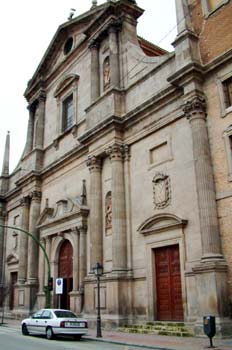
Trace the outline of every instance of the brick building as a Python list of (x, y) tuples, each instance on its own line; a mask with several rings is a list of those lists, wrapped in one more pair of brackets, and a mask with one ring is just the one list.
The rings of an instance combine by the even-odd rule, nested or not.
[[(0, 187), (0, 223), (21, 228), (34, 234), (46, 249), (54, 279), (63, 277), (64, 291), (60, 301), (53, 290), (52, 305), (71, 309), (95, 322), (96, 283), (92, 268), (98, 261), (104, 265), (101, 287), (102, 323), (112, 326), (157, 320), (190, 322), (197, 334), (202, 331), (202, 316), (208, 314), (216, 315), (218, 332), (224, 334), (231, 332), (232, 264), (231, 254), (232, 134), (232, 2), (224, 0), (176, 0), (178, 34), (173, 44), (175, 52), (169, 53), (137, 36), (136, 24), (143, 11), (135, 1), (124, 0), (112, 1), (97, 6), (95, 2), (89, 11), (60, 25), (24, 93), (29, 106), (28, 132), (23, 156), (14, 172), (9, 175), (9, 134), (7, 138)], [(47, 269), (42, 251), (33, 240), (13, 229), (0, 228), (0, 271), (2, 283), (12, 284), (11, 292), (6, 301), (7, 310), (17, 317), (45, 305), (44, 287), (47, 283)]]

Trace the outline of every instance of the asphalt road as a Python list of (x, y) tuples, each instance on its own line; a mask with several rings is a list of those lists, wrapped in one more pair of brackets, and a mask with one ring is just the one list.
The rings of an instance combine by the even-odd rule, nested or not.
[(54, 340), (47, 340), (46, 338), (37, 336), (23, 336), (20, 330), (12, 327), (0, 327), (0, 350), (63, 350), (67, 349), (78, 350), (141, 350), (146, 349), (143, 347), (127, 346), (95, 341), (88, 340), (83, 338), (82, 340), (78, 341), (71, 338), (61, 338)]

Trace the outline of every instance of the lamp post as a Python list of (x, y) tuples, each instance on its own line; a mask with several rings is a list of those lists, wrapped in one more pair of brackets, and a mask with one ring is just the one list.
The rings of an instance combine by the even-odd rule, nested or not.
[(100, 305), (100, 277), (102, 276), (103, 272), (103, 266), (99, 263), (97, 262), (95, 266), (93, 267), (94, 273), (97, 278), (97, 332), (96, 337), (102, 337), (101, 326), (101, 322)]

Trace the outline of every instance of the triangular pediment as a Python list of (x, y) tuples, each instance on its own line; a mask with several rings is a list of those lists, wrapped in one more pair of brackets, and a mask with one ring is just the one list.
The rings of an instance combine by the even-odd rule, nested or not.
[(172, 214), (158, 214), (151, 217), (146, 220), (140, 225), (138, 229), (139, 233), (146, 235), (150, 235), (150, 234), (158, 232), (173, 229), (171, 228), (181, 227), (185, 226), (187, 224), (187, 220), (184, 220)]
[(94, 20), (109, 4), (104, 4), (91, 9), (83, 14), (68, 21), (59, 26), (39, 65), (32, 78), (28, 83), (27, 88), (25, 92), (25, 96), (29, 96), (27, 95), (30, 94), (30, 90), (35, 86), (41, 85), (42, 80), (46, 78), (47, 71), (50, 75), (60, 64), (68, 59), (69, 55), (65, 55), (64, 51), (64, 47), (67, 40), (71, 37), (73, 37), (73, 47), (72, 51), (76, 50), (87, 38), (86, 34), (84, 34), (85, 31)]

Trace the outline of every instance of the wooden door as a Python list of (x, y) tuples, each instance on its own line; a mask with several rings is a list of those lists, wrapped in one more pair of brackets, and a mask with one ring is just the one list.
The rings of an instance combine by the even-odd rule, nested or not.
[(10, 301), (9, 306), (10, 310), (13, 310), (14, 308), (14, 300), (15, 290), (15, 286), (17, 282), (17, 272), (12, 272), (10, 276), (11, 280), (10, 281)]
[(157, 314), (157, 320), (183, 321), (183, 307), (181, 285), (180, 265), (179, 256), (179, 245), (174, 245), (155, 249), (155, 261), (156, 283), (157, 305), (156, 304)]
[(70, 298), (69, 293), (72, 291), (73, 287), (73, 251), (71, 243), (67, 240), (65, 240), (60, 249), (59, 261), (58, 270), (58, 276), (59, 278), (63, 278), (63, 293), (60, 297), (60, 307), (63, 309), (69, 309), (70, 307)]

